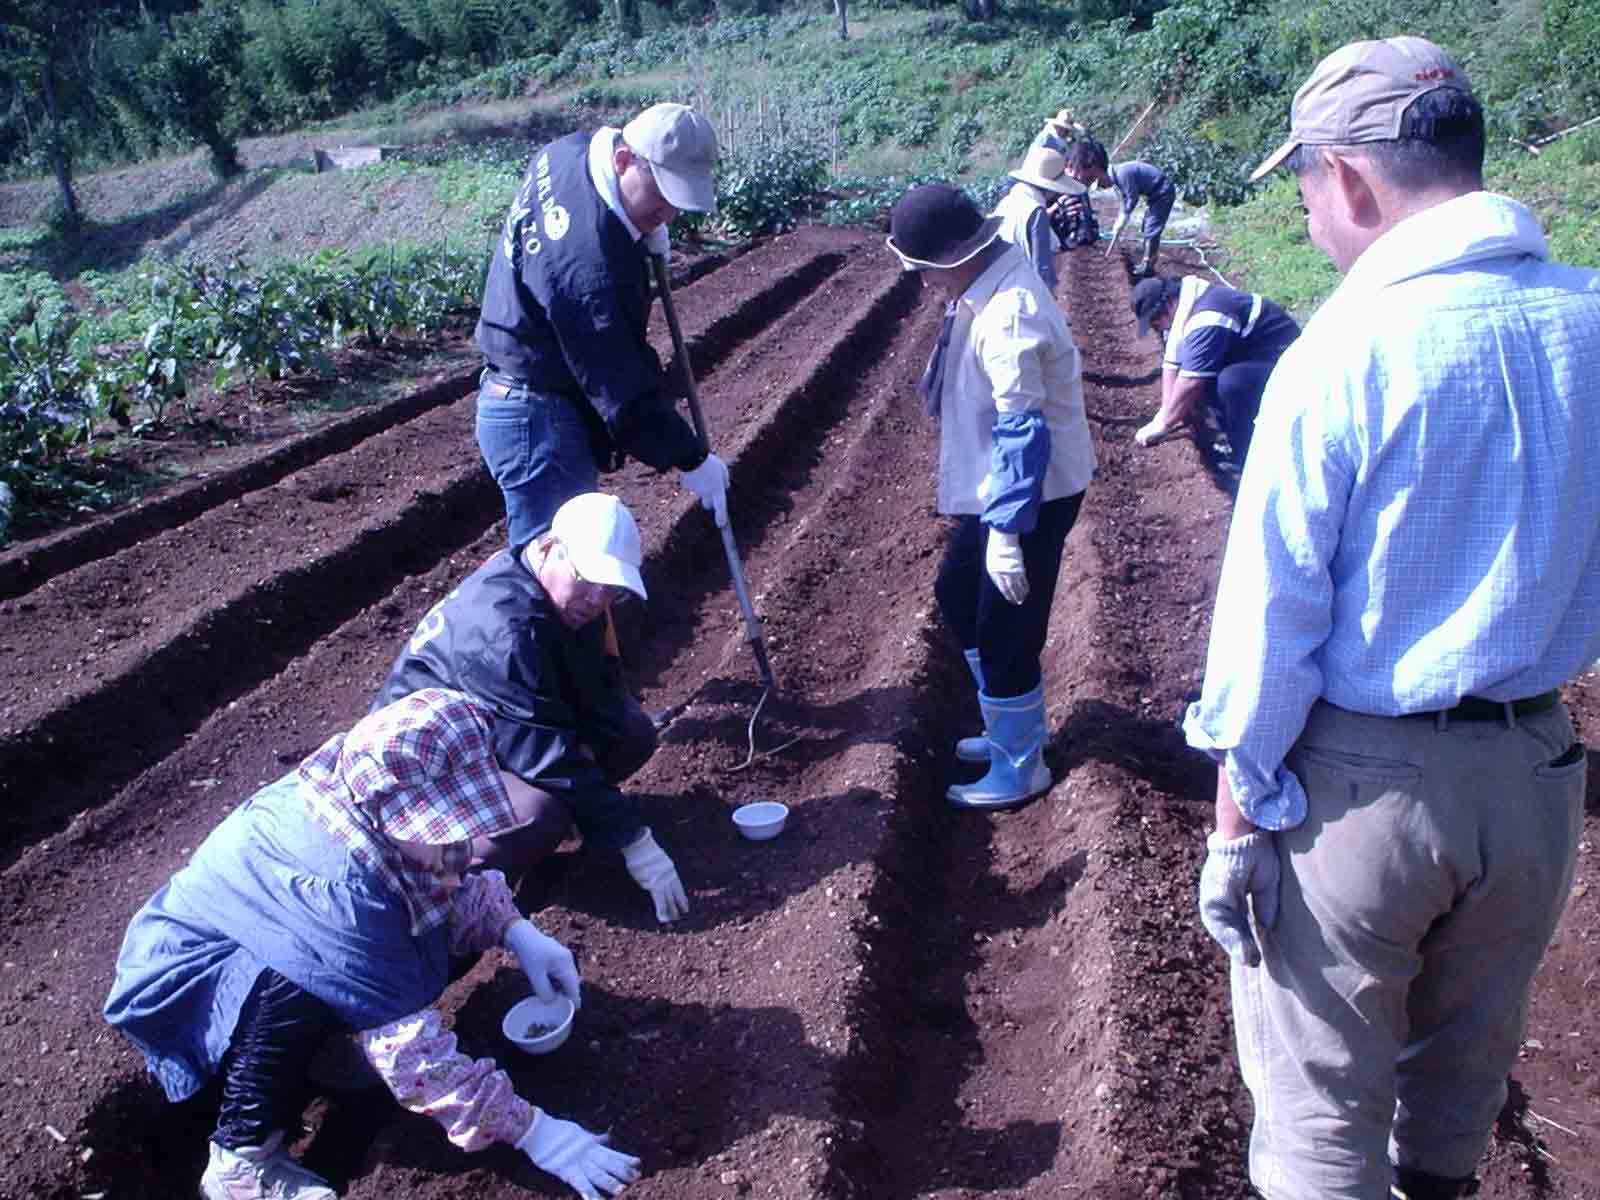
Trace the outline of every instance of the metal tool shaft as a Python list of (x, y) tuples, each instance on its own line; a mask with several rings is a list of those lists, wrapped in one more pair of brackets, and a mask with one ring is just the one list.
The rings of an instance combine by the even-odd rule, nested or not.
[[(710, 453), (711, 446), (698, 395), (698, 390), (672, 297), (665, 257), (651, 254), (650, 261), (677, 358), (683, 369), (692, 424), (703, 447)], [(750, 643), (764, 688), (773, 689), (776, 685), (765, 644), (763, 628), (751, 601), (741, 561), (730, 523), (722, 526), (720, 532), (736, 596), (742, 613), (747, 639)]]

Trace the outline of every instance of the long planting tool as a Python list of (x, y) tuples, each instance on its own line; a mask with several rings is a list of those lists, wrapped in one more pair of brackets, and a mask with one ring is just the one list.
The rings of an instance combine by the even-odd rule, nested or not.
[[(747, 638), (755, 658), (763, 689), (747, 728), (750, 754), (743, 766), (748, 766), (755, 758), (754, 725), (776, 684), (765, 643), (762, 625), (753, 608), (730, 520), (719, 529), (734, 588), (743, 618)], [(692, 424), (703, 447), (710, 454), (711, 446), (700, 403), (694, 374), (673, 302), (665, 256), (651, 254), (650, 261), (677, 358), (683, 369)]]

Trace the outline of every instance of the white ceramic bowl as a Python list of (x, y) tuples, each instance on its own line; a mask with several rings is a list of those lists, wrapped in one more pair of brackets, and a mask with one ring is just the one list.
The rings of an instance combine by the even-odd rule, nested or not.
[(738, 830), (746, 839), (760, 841), (776, 837), (785, 826), (789, 812), (787, 806), (779, 802), (756, 802), (741, 806), (733, 812), (732, 818)]
[[(529, 1054), (543, 1054), (555, 1050), (570, 1037), (575, 1009), (571, 1000), (561, 995), (549, 1001), (530, 996), (512, 1006), (502, 1020), (502, 1030), (507, 1039)], [(530, 1027), (544, 1027), (538, 1032), (530, 1034)]]

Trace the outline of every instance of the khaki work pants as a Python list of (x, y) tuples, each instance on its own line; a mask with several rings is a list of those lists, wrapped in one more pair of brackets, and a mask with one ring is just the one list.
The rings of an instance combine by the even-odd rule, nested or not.
[(1280, 914), (1274, 929), (1257, 931), (1263, 958), (1259, 968), (1232, 967), (1232, 997), (1241, 1070), (1256, 1106), (1250, 1146), (1250, 1180), (1266, 1200), (1386, 1200), (1393, 1163), (1446, 1177), (1471, 1176), (1507, 1094), (1507, 1078), (1522, 1040), (1532, 979), (1568, 897), (1582, 821), (1586, 761), (1563, 705), (1515, 721), (1451, 722), (1362, 716), (1319, 702), (1287, 761), (1309, 794), (1307, 821), (1275, 837), (1282, 869)]

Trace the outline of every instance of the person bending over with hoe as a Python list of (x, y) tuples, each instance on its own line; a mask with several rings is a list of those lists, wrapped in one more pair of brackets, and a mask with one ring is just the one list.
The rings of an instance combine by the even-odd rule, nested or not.
[(1217, 762), (1215, 816), (1198, 888), (1202, 922), (1229, 956), (1238, 1058), (1256, 1107), (1249, 1148), (1249, 1178), (1267, 1200), (1446, 1200), (1467, 1194), (1519, 1056), (1533, 978), (1568, 898), (1582, 828), (1587, 755), (1556, 689), (1600, 657), (1600, 272), (1553, 265), (1534, 215), (1518, 202), (1483, 190), (1484, 114), (1460, 65), (1431, 41), (1403, 36), (1348, 44), (1320, 62), (1292, 101), (1290, 139), (1255, 174), (1285, 165), (1296, 174), (1310, 237), (1344, 276), (1273, 371), (1232, 515), (1200, 701), (1187, 712), (1186, 739)]
[(532, 818), (518, 828), (474, 842), (472, 864), (501, 869), (516, 879), (532, 865), (552, 854), (575, 824), (589, 847), (621, 852), (630, 875), (652, 898), (658, 920), (666, 923), (688, 913), (687, 896), (674, 865), (643, 822), (636, 801), (615, 786), (652, 756), (658, 740), (651, 719), (625, 689), (619, 660), (607, 651), (605, 618), (614, 602), (629, 595), (647, 598), (639, 568), (642, 550), (638, 528), (626, 505), (606, 493), (584, 493), (559, 507), (549, 530), (518, 551), (500, 550), (426, 614), (396, 659), (374, 703), (374, 709), (425, 687), (448, 687), (470, 695), (494, 714), (493, 741), (498, 762), (530, 786)]
[(646, 109), (623, 127), (569, 135), (543, 147), (534, 156), (504, 222), (502, 237), (489, 267), (476, 334), (485, 362), (477, 403), (476, 430), (481, 452), (507, 503), (508, 546), (518, 552), (548, 527), (557, 507), (574, 495), (595, 490), (600, 472), (617, 469), (629, 455), (662, 472), (673, 467), (720, 526), (726, 525), (727, 466), (708, 451), (662, 390), (662, 364), (647, 339), (651, 281), (645, 254), (668, 254), (667, 224), (682, 211), (711, 212), (715, 206), (716, 135), (705, 117), (683, 104), (661, 103)]
[(1141, 200), (1145, 203), (1142, 231), (1144, 250), (1142, 259), (1134, 269), (1135, 275), (1147, 275), (1154, 271), (1163, 232), (1176, 199), (1176, 187), (1166, 173), (1152, 164), (1135, 160), (1110, 165), (1105, 147), (1093, 138), (1073, 143), (1066, 153), (1066, 169), (1069, 175), (1085, 185), (1114, 188), (1120, 200), (1120, 210), (1108, 239), (1105, 255), (1111, 257), (1119, 236)]
[(1268, 299), (1192, 276), (1179, 279), (1157, 277), (1141, 281), (1133, 290), (1132, 305), (1141, 338), (1152, 329), (1164, 337), (1161, 410), (1134, 434), (1139, 446), (1155, 445), (1186, 426), (1198, 424), (1209, 409), (1228, 438), (1232, 463), (1242, 470), (1265, 386), (1281, 354), (1299, 337), (1300, 327), (1284, 310)]
[(333, 1200), (333, 1189), (288, 1154), (287, 1131), (298, 1123), (310, 1069), (323, 1056), (350, 1058), (373, 1071), (405, 1109), (437, 1119), (450, 1141), (467, 1152), (506, 1142), (589, 1198), (616, 1193), (638, 1176), (638, 1159), (608, 1147), (606, 1138), (530, 1105), (491, 1060), (466, 1057), (433, 1006), (447, 984), (450, 958), (503, 945), (514, 953), (537, 995), (580, 1001), (580, 977), (569, 950), (520, 916), (500, 872), (461, 874), (473, 840), (507, 831), (525, 819), (525, 788), (495, 766), (490, 713), (460, 693), (429, 688), (365, 717), (346, 734), (335, 735), (294, 770), (250, 796), (212, 831), (192, 857), (132, 918), (121, 949), (104, 1016), (136, 1044), (169, 1100), (180, 1102), (220, 1075), (222, 1102), (199, 1192), (208, 1200)]
[(948, 298), (937, 344), (918, 387), (928, 412), (940, 420), (939, 512), (958, 517), (935, 584), (941, 612), (956, 633), (977, 687), (986, 736), (961, 740), (957, 758), (989, 765), (976, 783), (952, 786), (946, 796), (956, 807), (999, 808), (1019, 804), (1048, 790), (1052, 779), (1042, 757), (1048, 730), (1040, 664), (1065, 539), (1076, 518), (1095, 465), (1081, 384), (1080, 357), (1064, 312), (1021, 251), (999, 239), (1000, 217), (984, 218), (966, 194), (945, 184), (913, 187), (893, 206), (888, 244), (906, 270), (919, 272)]

